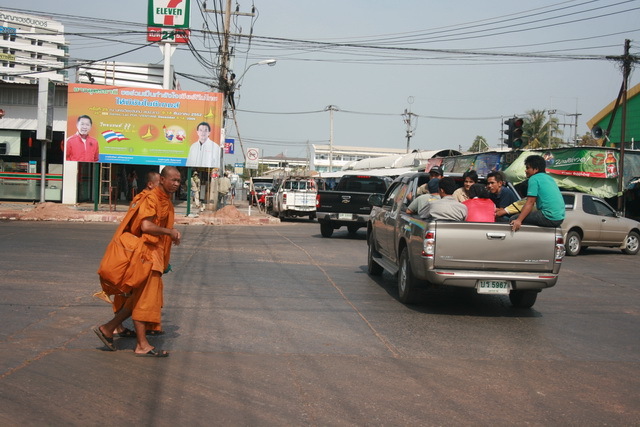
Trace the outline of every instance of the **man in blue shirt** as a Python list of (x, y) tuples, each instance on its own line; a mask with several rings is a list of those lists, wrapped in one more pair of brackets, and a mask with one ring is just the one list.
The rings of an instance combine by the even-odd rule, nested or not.
[[(526, 158), (525, 163), (525, 173), (528, 178), (527, 200), (520, 214), (512, 217), (511, 222), (512, 230), (516, 231), (520, 229), (522, 224), (543, 226), (550, 227), (559, 227), (565, 218), (565, 204), (561, 193), (553, 178), (546, 174), (546, 163), (543, 157), (538, 155), (531, 155)], [(532, 211), (535, 204), (537, 211)]]
[[(517, 195), (509, 188), (505, 186), (505, 181), (502, 172), (494, 171), (487, 174), (487, 186), (489, 190), (491, 198), (497, 208), (504, 208), (519, 200)], [(509, 222), (508, 217), (497, 217), (496, 220), (500, 222)]]

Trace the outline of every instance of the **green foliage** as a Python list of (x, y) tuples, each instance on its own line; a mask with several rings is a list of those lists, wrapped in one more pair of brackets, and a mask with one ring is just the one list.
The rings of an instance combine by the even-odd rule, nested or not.
[(486, 151), (490, 148), (486, 140), (483, 136), (476, 136), (473, 143), (469, 149), (468, 151), (473, 152), (481, 152)]
[(562, 143), (562, 139), (558, 137), (562, 132), (559, 127), (559, 123), (558, 118), (554, 117), (548, 118), (546, 110), (537, 110), (533, 109), (528, 111), (524, 121), (523, 129), (524, 133), (523, 138), (525, 141), (526, 148), (558, 148)]

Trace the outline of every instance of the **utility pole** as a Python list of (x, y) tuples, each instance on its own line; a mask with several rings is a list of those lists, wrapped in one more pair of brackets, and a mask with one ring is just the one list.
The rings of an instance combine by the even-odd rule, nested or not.
[(410, 140), (416, 127), (414, 125), (412, 128), (412, 117), (416, 115), (411, 112), (411, 106), (414, 101), (414, 96), (410, 96), (406, 99), (409, 105), (409, 109), (405, 108), (403, 115), (404, 122), (406, 125), (406, 132), (407, 144), (406, 153), (410, 153)]
[[(220, 56), (218, 82), (218, 89), (223, 95), (223, 118), (222, 129), (226, 129), (225, 121), (226, 115), (226, 102), (228, 101), (230, 88), (227, 79), (229, 73), (230, 49), (229, 42), (230, 38), (231, 16), (236, 15), (254, 16), (253, 10), (250, 14), (244, 13), (240, 13), (237, 8), (234, 12), (231, 9), (231, 0), (226, 0), (225, 5), (225, 9), (222, 11), (217, 10), (203, 9), (203, 12), (221, 14), (223, 15), (223, 24), (222, 43), (220, 47)], [(209, 173), (210, 183), (208, 194), (211, 194), (215, 204), (217, 205), (217, 201), (218, 195), (217, 186), (215, 186), (215, 191), (212, 192), (213, 187), (213, 180)], [(224, 138), (222, 138), (220, 149), (221, 153), (220, 157), (221, 161), (219, 173), (224, 174)], [(242, 141), (239, 135), (236, 118), (234, 113), (234, 120), (241, 148), (243, 152), (243, 156), (245, 156), (244, 148), (242, 146)]]
[(549, 118), (547, 124), (547, 137), (548, 139), (547, 144), (548, 148), (552, 148), (552, 127), (551, 129), (552, 115), (557, 113), (555, 112), (558, 112), (554, 109), (550, 109), (552, 110), (548, 110), (548, 114)]
[(412, 128), (412, 117), (416, 115), (409, 110), (405, 109), (403, 114), (404, 122), (406, 125), (406, 136), (407, 140), (406, 153), (410, 153), (410, 140), (413, 135), (413, 130), (414, 132), (415, 128)]
[(335, 111), (339, 111), (338, 107), (334, 105), (330, 105), (325, 108), (325, 112), (327, 109), (330, 113), (330, 137), (329, 162), (329, 172), (333, 172), (333, 137), (334, 133), (333, 120), (333, 112)]
[(577, 113), (573, 114), (566, 114), (566, 116), (573, 117), (574, 117), (574, 123), (570, 123), (569, 126), (573, 127), (573, 145), (576, 146), (578, 145), (578, 137), (577, 133), (578, 123), (578, 117), (583, 114), (575, 112)]
[[(617, 210), (623, 212), (624, 210), (624, 198), (623, 194), (624, 186), (624, 161), (626, 137), (627, 100), (628, 82), (631, 71), (632, 63), (639, 62), (639, 58), (630, 54), (630, 39), (625, 39), (624, 54), (621, 56), (611, 56), (606, 58), (620, 61), (623, 74), (623, 80), (619, 98), (621, 98), (622, 107), (621, 126), (620, 149), (618, 171), (619, 175), (618, 184), (618, 203)], [(612, 117), (617, 107), (617, 102)], [(611, 126), (613, 120), (611, 120), (609, 127)]]
[(627, 100), (628, 82), (631, 70), (631, 57), (629, 53), (630, 49), (630, 40), (626, 38), (625, 43), (622, 68), (623, 68), (623, 93), (622, 106), (621, 129), (620, 154), (620, 161), (618, 169), (619, 170), (618, 191), (618, 211), (624, 211), (624, 199), (623, 195), (624, 183), (624, 158), (626, 139), (626, 128), (627, 106)]

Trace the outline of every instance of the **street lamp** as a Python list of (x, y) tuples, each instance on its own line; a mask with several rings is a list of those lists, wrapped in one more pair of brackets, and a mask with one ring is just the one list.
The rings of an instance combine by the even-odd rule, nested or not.
[(245, 70), (241, 76), (237, 79), (236, 84), (239, 89), (240, 83), (241, 82), (244, 76), (250, 68), (256, 65), (264, 65), (273, 66), (277, 63), (277, 59), (267, 59), (249, 65)]

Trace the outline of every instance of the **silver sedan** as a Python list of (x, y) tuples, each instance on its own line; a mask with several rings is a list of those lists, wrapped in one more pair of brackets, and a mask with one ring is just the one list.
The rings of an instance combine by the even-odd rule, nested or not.
[(566, 209), (566, 217), (562, 224), (567, 255), (574, 256), (579, 254), (581, 250), (585, 249), (589, 246), (619, 247), (625, 254), (636, 255), (640, 248), (640, 222), (622, 217), (608, 204), (602, 199), (592, 195), (576, 192), (562, 192)]

